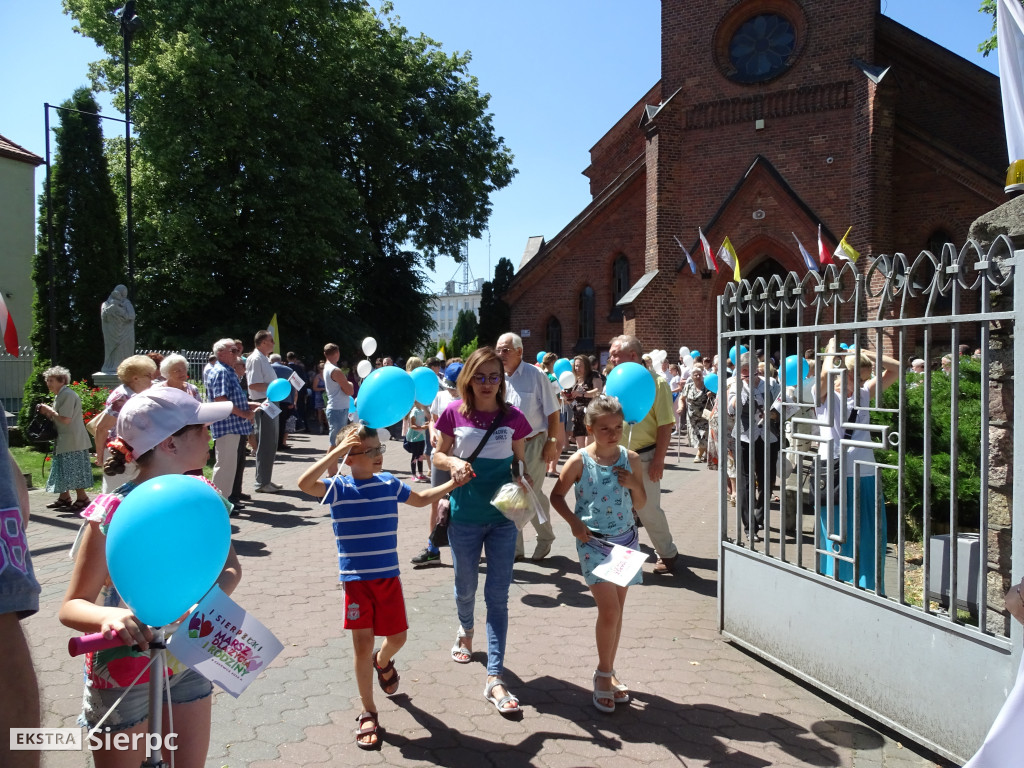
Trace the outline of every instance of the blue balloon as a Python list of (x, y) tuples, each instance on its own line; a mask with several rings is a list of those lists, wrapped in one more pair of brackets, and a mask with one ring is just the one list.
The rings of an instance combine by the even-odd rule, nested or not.
[(560, 374), (566, 371), (572, 372), (572, 362), (566, 358), (560, 358), (553, 364), (553, 371), (556, 378), (560, 376)]
[(803, 379), (809, 375), (809, 365), (807, 361), (798, 355), (794, 354), (787, 357), (785, 361), (785, 373), (787, 386), (795, 386)]
[(356, 408), (360, 420), (365, 422), (372, 428), (386, 428), (401, 421), (412, 408), (415, 397), (415, 385), (411, 376), (400, 368), (393, 366), (386, 366), (373, 370), (361, 384), (356, 401)]
[(737, 356), (740, 355), (745, 354), (749, 351), (747, 347), (741, 345), (738, 350), (735, 344), (729, 352), (729, 359), (734, 365), (737, 364)]
[(700, 352), (696, 350), (694, 350), (690, 353), (692, 360), (696, 360), (702, 356)]
[(221, 574), (229, 551), (231, 530), (228, 511), (223, 499), (212, 487), (200, 478), (184, 475), (161, 475), (136, 486), (118, 506), (111, 520), (106, 539), (106, 558), (110, 577), (120, 596), (142, 622), (155, 627), (165, 626), (178, 619), (205, 595)]
[(544, 358), (546, 354), (546, 352), (542, 351), (537, 352), (536, 361), (538, 363), (542, 363)]
[(719, 376), (715, 373), (709, 373), (704, 376), (704, 382), (705, 388), (709, 391), (717, 394), (719, 386)]
[(609, 374), (605, 387), (606, 394), (617, 398), (622, 406), (625, 420), (634, 424), (644, 419), (654, 404), (656, 387), (653, 375), (642, 365), (632, 362), (618, 364)]
[(269, 384), (267, 388), (267, 399), (273, 402), (277, 402), (285, 400), (290, 394), (292, 390), (291, 382), (285, 378), (278, 378)]
[(416, 368), (409, 373), (414, 383), (414, 400), (424, 405), (430, 405), (433, 401), (439, 388), (439, 379), (432, 369), (425, 366)]
[(849, 345), (845, 343), (842, 343), (838, 346), (843, 350), (847, 350), (849, 349)]

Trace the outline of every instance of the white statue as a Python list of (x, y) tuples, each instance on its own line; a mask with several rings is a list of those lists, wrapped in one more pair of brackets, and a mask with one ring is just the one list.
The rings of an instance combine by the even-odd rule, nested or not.
[(116, 375), (118, 365), (126, 358), (135, 354), (135, 342), (134, 331), (135, 311), (127, 296), (127, 288), (123, 285), (117, 285), (101, 307), (101, 319), (104, 342), (105, 356), (101, 372)]

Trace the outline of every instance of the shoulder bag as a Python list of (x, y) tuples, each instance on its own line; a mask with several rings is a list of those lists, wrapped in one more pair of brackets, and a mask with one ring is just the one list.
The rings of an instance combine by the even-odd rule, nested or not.
[[(438, 521), (428, 537), (431, 544), (435, 547), (449, 546), (448, 533), (450, 510), (450, 492), (438, 501)], [(503, 415), (500, 411), (495, 417), (478, 445), (466, 461), (471, 464), (479, 455), (487, 441), (498, 427)]]

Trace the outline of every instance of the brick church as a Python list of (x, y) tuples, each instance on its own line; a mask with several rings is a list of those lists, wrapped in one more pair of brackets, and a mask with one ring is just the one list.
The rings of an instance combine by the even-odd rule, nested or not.
[[(1006, 200), (1003, 190), (1007, 161), (998, 78), (881, 14), (878, 0), (661, 0), (662, 78), (591, 148), (591, 202), (553, 238), (530, 237), (505, 301), (512, 307), (512, 329), (523, 332), (528, 360), (540, 349), (564, 356), (606, 352), (610, 338), (623, 332), (638, 335), (646, 349), (715, 348), (717, 298), (734, 275), (721, 262), (718, 273), (707, 273), (696, 233), (702, 228), (715, 251), (727, 235), (738, 254), (744, 279), (806, 269), (792, 233), (815, 255), (819, 222), (830, 252), (851, 225), (850, 244), (861, 253), (861, 268), (876, 254), (902, 252), (911, 255), (949, 241), (962, 245), (973, 220)], [(675, 238), (691, 250), (699, 271), (693, 275)]]

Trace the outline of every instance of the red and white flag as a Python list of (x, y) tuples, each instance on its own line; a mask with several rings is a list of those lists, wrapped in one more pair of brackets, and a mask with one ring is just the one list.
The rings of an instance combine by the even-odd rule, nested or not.
[(716, 273), (719, 271), (709, 243), (706, 238), (701, 229), (699, 227), (699, 237), (706, 260), (708, 271), (713, 269)]
[(819, 222), (818, 229), (818, 239), (819, 265), (824, 266), (830, 264), (835, 264), (831, 254), (825, 246), (822, 238), (821, 225)]
[(7, 352), (15, 357), (19, 356), (19, 351), (18, 336), (13, 319), (7, 307), (3, 298), (2, 292), (0, 292), (0, 330), (3, 334), (4, 344)]

